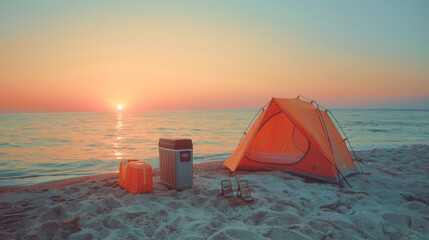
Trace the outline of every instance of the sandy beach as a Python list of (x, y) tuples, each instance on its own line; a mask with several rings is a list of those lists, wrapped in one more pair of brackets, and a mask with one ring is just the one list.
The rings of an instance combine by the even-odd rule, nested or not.
[[(77, 239), (292, 239), (429, 239), (429, 145), (415, 145), (408, 147), (357, 152), (368, 166), (363, 166), (364, 173), (347, 178), (352, 187), (311, 181), (279, 171), (263, 172), (249, 172), (239, 171), (232, 173), (222, 166), (222, 161), (194, 165), (194, 185), (192, 189), (179, 192), (169, 190), (160, 184), (159, 169), (154, 169), (154, 192), (150, 194), (131, 194), (119, 186), (117, 173), (90, 176), (21, 187), (0, 187), (0, 239), (56, 239), (60, 238)], [(235, 198), (229, 199), (220, 196), (220, 181), (224, 179), (231, 179), (236, 194), (237, 180), (248, 180), (254, 201), (249, 204)]]

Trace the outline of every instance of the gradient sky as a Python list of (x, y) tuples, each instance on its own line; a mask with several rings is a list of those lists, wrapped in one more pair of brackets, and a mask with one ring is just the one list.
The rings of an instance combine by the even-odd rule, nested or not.
[(34, 112), (113, 111), (119, 102), (127, 110), (255, 109), (261, 107), (272, 97), (294, 97), (299, 94), (314, 99), (329, 108), (363, 108), (374, 107), (429, 108), (429, 1), (179, 1), (154, 1), (150, 3), (139, 1), (86, 1), (0, 1), (0, 112)]

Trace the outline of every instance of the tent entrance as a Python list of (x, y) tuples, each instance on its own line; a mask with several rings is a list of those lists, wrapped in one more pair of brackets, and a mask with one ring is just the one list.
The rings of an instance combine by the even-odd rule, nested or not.
[(302, 161), (310, 149), (310, 142), (303, 134), (289, 119), (284, 112), (280, 110), (276, 104), (271, 106), (264, 120), (254, 138), (245, 155), (245, 158), (251, 161), (263, 164), (274, 165), (293, 165)]

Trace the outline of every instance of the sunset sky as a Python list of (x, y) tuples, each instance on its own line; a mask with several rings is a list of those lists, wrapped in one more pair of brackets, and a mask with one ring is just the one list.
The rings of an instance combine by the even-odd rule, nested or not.
[(143, 1), (0, 1), (0, 113), (115, 111), (118, 104), (122, 104), (124, 110), (140, 110), (258, 109), (273, 97), (295, 97), (299, 94), (313, 99), (329, 108), (429, 108), (429, 1), (388, 1), (154, 1), (150, 3)]

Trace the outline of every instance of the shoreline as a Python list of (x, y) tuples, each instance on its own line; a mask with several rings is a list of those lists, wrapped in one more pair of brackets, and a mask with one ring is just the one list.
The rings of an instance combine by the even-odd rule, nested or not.
[[(118, 177), (118, 171), (111, 171), (113, 172), (101, 173), (97, 173), (83, 176), (73, 177), (62, 179), (46, 181), (32, 184), (28, 185), (20, 185), (0, 186), (0, 193), (4, 192), (26, 190), (53, 189), (62, 187), (77, 183), (93, 180), (97, 178), (109, 178)], [(369, 152), (391, 150), (396, 150), (412, 148), (421, 147), (429, 147), (429, 144), (412, 144), (408, 145), (398, 145), (400, 146), (392, 145), (380, 146), (369, 149), (361, 149), (355, 150), (355, 151), (359, 157), (360, 153), (365, 155)], [(223, 163), (226, 159), (222, 160), (206, 162), (194, 163), (193, 166), (196, 167), (214, 164), (219, 163)], [(159, 172), (159, 167), (154, 167), (156, 168), (152, 168), (154, 174)], [(358, 163), (355, 161), (357, 169), (359, 169)], [(224, 155), (223, 153), (218, 155)], [(366, 163), (365, 161), (362, 162)]]

